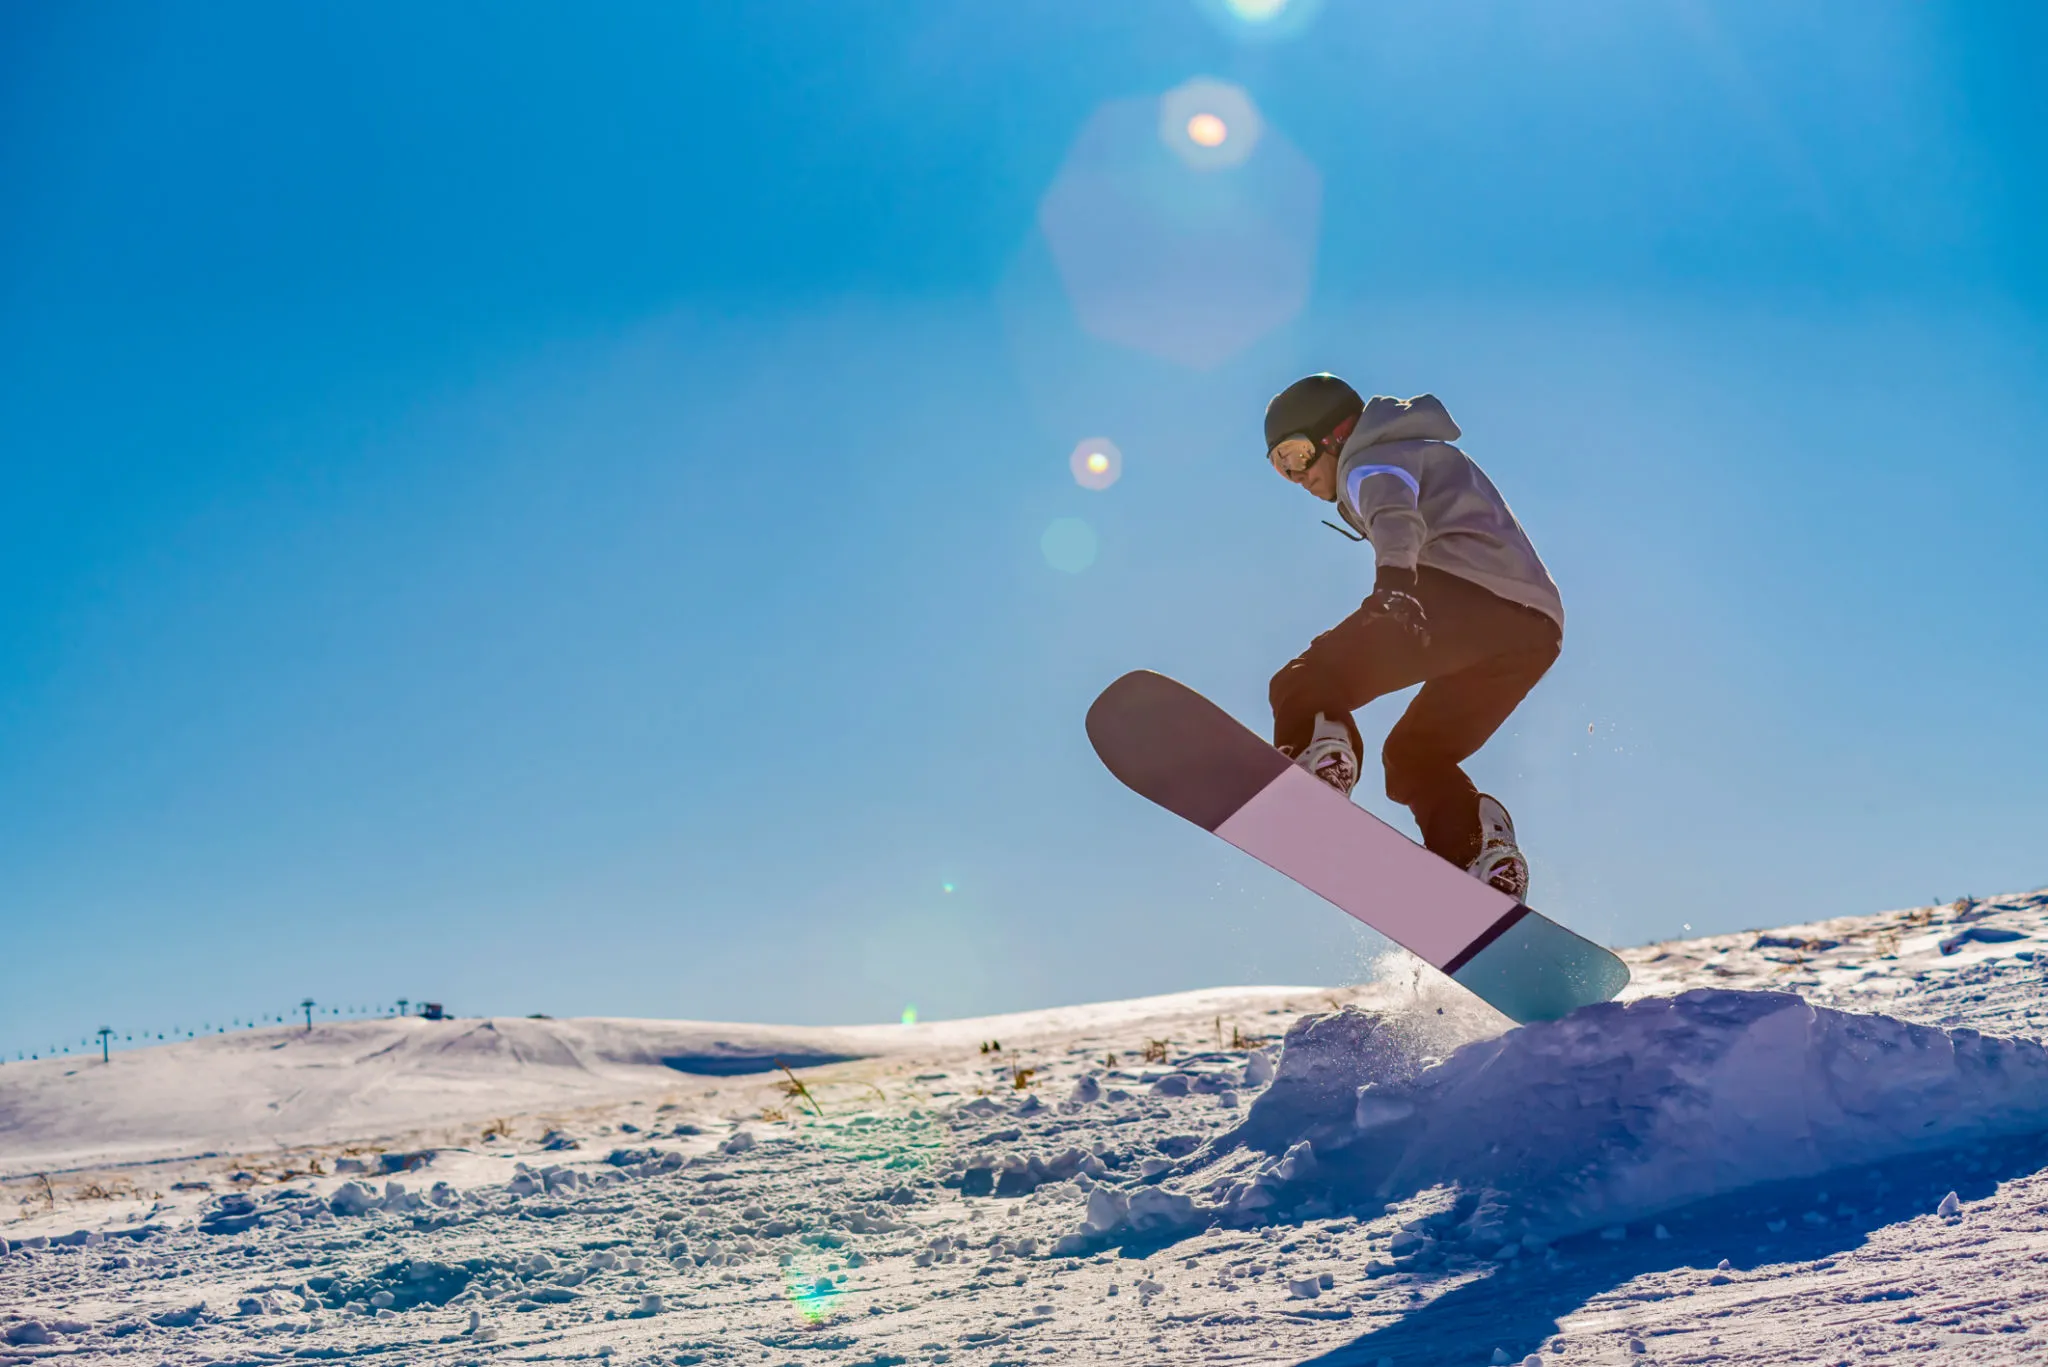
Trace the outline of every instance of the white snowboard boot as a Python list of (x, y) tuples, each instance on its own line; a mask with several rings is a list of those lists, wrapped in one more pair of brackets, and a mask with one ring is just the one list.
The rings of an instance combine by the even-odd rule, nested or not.
[(1295, 763), (1348, 797), (1358, 781), (1360, 765), (1348, 730), (1341, 719), (1333, 720), (1318, 712), (1310, 740), (1294, 758)]
[(1526, 901), (1529, 879), (1527, 862), (1517, 846), (1511, 818), (1503, 806), (1491, 796), (1479, 794), (1478, 805), (1482, 836), (1480, 855), (1467, 869), (1473, 876), (1520, 901)]

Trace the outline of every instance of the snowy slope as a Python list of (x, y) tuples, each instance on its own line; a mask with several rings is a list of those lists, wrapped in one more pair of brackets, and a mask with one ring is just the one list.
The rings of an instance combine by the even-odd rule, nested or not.
[(253, 1030), (116, 1054), (107, 1062), (56, 1059), (0, 1066), (0, 1177), (187, 1156), (317, 1146), (655, 1095), (694, 1076), (744, 1075), (869, 1057), (911, 1057), (1008, 1037), (1019, 1042), (1132, 1019), (1190, 1019), (1255, 1010), (1286, 999), (1313, 1000), (1317, 989), (1276, 987), (1192, 992), (1104, 1005), (905, 1026), (782, 1027), (712, 1022), (513, 1018), (445, 1021), (393, 1018)]
[[(0, 1078), (0, 1156), (66, 1158), (70, 1172), (6, 1181), (0, 1264), (0, 1363), (75, 1352), (172, 1363), (380, 1353), (411, 1364), (605, 1357), (614, 1362), (1014, 1363), (1034, 1360), (1323, 1363), (2048, 1362), (2048, 1065), (2037, 1042), (2048, 894), (2033, 894), (1629, 950), (1638, 979), (1629, 1001), (1518, 1031), (1401, 959), (1362, 988), (1241, 990), (927, 1027), (806, 1031), (622, 1021), (363, 1024), (362, 1035), (143, 1051), (114, 1088), (73, 1064)], [(860, 1056), (801, 1070), (807, 1095), (791, 1096), (779, 1073), (686, 1073), (667, 1060), (754, 1058), (776, 1050)], [(88, 1167), (115, 1151), (157, 1155), (149, 1164)]]

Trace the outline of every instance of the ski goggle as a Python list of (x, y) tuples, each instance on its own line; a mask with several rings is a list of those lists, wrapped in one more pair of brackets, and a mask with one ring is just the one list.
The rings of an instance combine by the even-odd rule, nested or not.
[(1323, 454), (1322, 445), (1306, 436), (1298, 434), (1284, 438), (1269, 449), (1269, 461), (1276, 471), (1291, 481), (1298, 482)]

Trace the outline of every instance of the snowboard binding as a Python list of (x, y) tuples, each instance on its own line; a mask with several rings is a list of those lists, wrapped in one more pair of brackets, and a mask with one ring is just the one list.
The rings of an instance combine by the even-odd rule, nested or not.
[(1517, 845), (1512, 821), (1505, 808), (1492, 796), (1480, 794), (1478, 800), (1481, 840), (1480, 854), (1467, 869), (1472, 876), (1521, 902), (1526, 901), (1529, 883), (1528, 864)]

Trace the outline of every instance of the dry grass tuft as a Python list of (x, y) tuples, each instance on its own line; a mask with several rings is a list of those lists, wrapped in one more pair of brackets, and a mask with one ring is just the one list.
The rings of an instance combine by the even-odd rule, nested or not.
[(823, 1118), (824, 1114), (821, 1106), (805, 1085), (779, 1057), (775, 1062), (786, 1075), (787, 1082), (780, 1084), (785, 1096), (793, 1099), (800, 1098), (809, 1105), (818, 1118)]
[(105, 1201), (135, 1199), (143, 1199), (145, 1194), (130, 1181), (115, 1179), (108, 1183), (90, 1181), (72, 1189), (71, 1195), (75, 1200), (94, 1201)]

